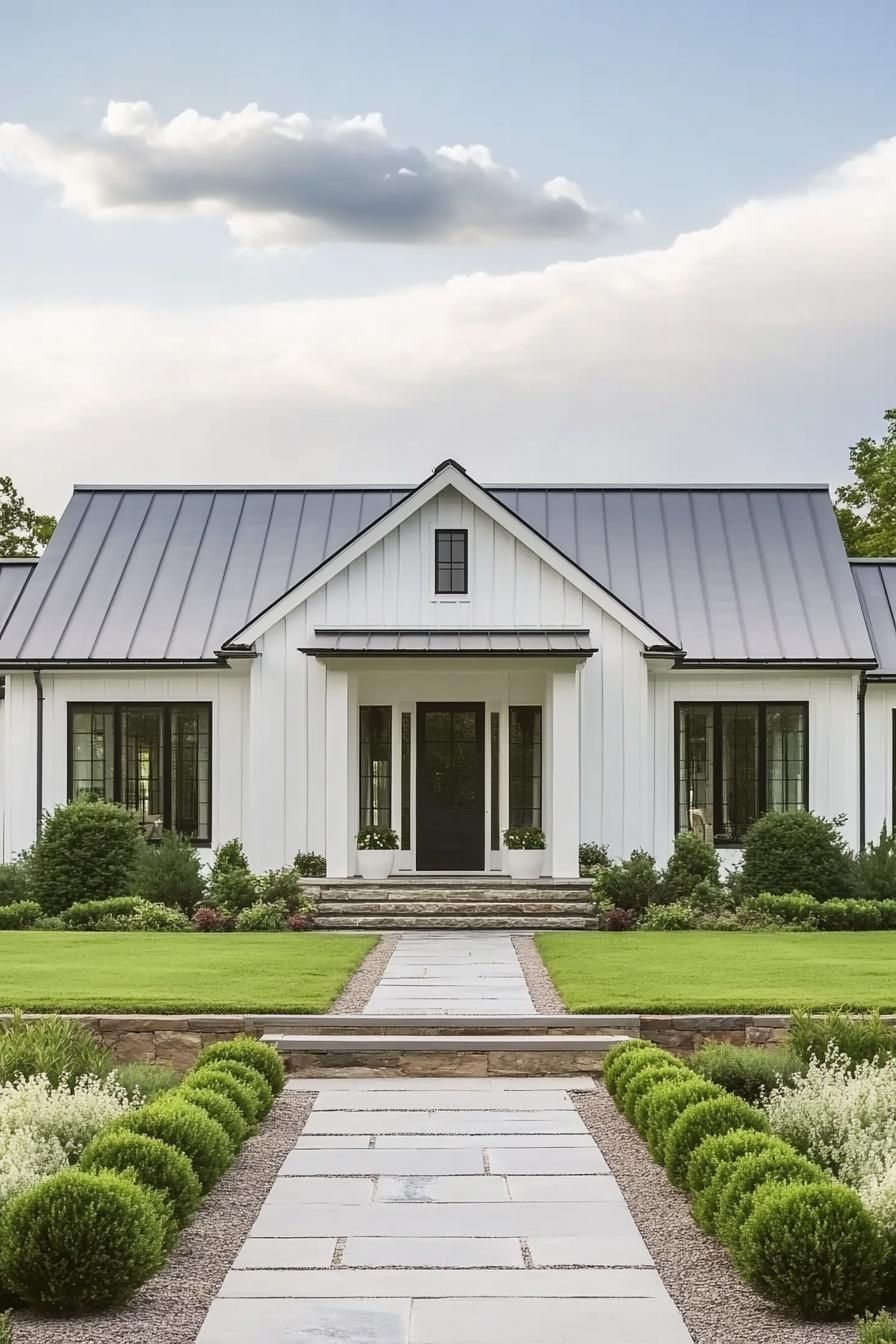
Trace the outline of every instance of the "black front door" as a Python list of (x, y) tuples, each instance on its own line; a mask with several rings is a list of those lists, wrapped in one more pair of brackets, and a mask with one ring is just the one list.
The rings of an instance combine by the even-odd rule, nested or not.
[(417, 837), (416, 862), (418, 870), (483, 870), (485, 865), (484, 838), (484, 704), (433, 703), (417, 705)]

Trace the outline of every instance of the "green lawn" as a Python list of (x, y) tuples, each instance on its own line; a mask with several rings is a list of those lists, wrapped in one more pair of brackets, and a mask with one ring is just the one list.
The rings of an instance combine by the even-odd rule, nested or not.
[(166, 1013), (235, 1012), (325, 1012), (378, 939), (372, 936), (319, 933), (211, 934), (116, 933), (0, 932), (0, 1009)]
[(745, 1013), (786, 1012), (795, 1007), (816, 1008), (842, 1007), (896, 1011), (896, 932), (814, 933), (631, 932), (625, 933), (558, 932), (535, 935), (538, 949), (568, 1010), (575, 1012), (740, 1012)]

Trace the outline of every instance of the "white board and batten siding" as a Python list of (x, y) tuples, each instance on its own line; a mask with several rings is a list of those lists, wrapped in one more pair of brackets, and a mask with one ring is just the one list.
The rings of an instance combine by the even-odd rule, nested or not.
[(896, 710), (896, 683), (871, 683), (867, 687), (865, 705), (866, 739), (865, 773), (866, 785), (866, 841), (876, 841), (883, 825), (892, 830), (896, 821), (893, 814), (894, 774), (894, 714)]

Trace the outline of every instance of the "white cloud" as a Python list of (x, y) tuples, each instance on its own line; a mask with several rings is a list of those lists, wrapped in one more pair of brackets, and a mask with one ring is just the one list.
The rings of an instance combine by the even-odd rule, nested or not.
[(482, 479), (815, 479), (844, 474), (846, 446), (863, 433), (876, 433), (884, 406), (894, 404), (893, 351), (896, 346), (896, 137), (787, 196), (746, 202), (713, 227), (683, 235), (667, 247), (502, 276), (479, 274), (376, 296), (168, 309), (116, 306), (0, 306), (0, 402), (4, 409), (4, 466), (43, 503), (60, 500), (70, 479), (418, 479), (440, 458), (452, 453)]
[(595, 234), (608, 225), (605, 215), (589, 207), (580, 188), (561, 177), (541, 188), (522, 185), (516, 172), (496, 162), (486, 145), (443, 146), (434, 153), (393, 144), (379, 113), (337, 121), (314, 121), (302, 112), (284, 116), (250, 105), (238, 112), (210, 118), (190, 108), (163, 124), (147, 101), (110, 103), (98, 134), (89, 138), (46, 136), (21, 124), (0, 123), (0, 171), (37, 177), (61, 188), (64, 205), (94, 218), (138, 214), (165, 217), (199, 214), (220, 216), (243, 247), (301, 246), (326, 239), (418, 243), (471, 243)]

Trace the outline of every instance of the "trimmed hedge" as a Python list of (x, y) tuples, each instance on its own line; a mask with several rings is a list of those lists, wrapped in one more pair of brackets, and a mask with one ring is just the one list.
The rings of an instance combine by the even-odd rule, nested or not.
[(199, 1181), (188, 1158), (182, 1151), (163, 1141), (140, 1133), (112, 1129), (96, 1137), (82, 1152), (79, 1164), (82, 1169), (90, 1171), (108, 1170), (134, 1174), (142, 1184), (155, 1188), (166, 1196), (178, 1225), (183, 1227), (198, 1207), (202, 1193)]
[(262, 1119), (268, 1114), (273, 1104), (273, 1093), (265, 1078), (253, 1068), (234, 1059), (216, 1058), (213, 1067), (224, 1072), (251, 1090), (259, 1109), (257, 1118)]
[(56, 1174), (11, 1201), (5, 1210), (0, 1258), (0, 1274), (10, 1290), (29, 1304), (57, 1314), (99, 1310), (121, 1304), (164, 1263), (164, 1228), (151, 1195), (137, 1182), (114, 1172), (92, 1173), (74, 1169)]
[(100, 921), (110, 917), (126, 917), (132, 915), (138, 905), (137, 898), (128, 896), (114, 898), (77, 901), (62, 913), (61, 917), (65, 927), (74, 931), (95, 931)]
[(190, 1161), (204, 1193), (208, 1192), (229, 1166), (234, 1156), (234, 1148), (225, 1130), (197, 1106), (190, 1104), (180, 1093), (173, 1095), (167, 1094), (158, 1101), (126, 1115), (116, 1122), (117, 1127), (159, 1139), (181, 1150)]
[(624, 1041), (609, 1051), (604, 1062), (602, 1077), (603, 1082), (611, 1096), (615, 1098), (617, 1079), (629, 1057), (641, 1051), (648, 1050), (660, 1054), (665, 1054), (652, 1042), (638, 1038)]
[(672, 1056), (658, 1050), (652, 1055), (641, 1053), (632, 1055), (619, 1073), (616, 1088), (615, 1100), (618, 1107), (624, 1111), (629, 1090), (644, 1073), (652, 1073), (658, 1068), (686, 1069), (686, 1066)]
[(180, 1090), (185, 1092), (197, 1088), (216, 1091), (230, 1100), (236, 1106), (246, 1123), (247, 1128), (251, 1129), (261, 1117), (263, 1107), (257, 1092), (253, 1091), (252, 1087), (238, 1080), (224, 1068), (214, 1065), (199, 1066), (182, 1082)]
[(715, 1233), (720, 1201), (730, 1179), (744, 1157), (775, 1153), (784, 1156), (794, 1156), (793, 1151), (787, 1143), (777, 1137), (755, 1130), (734, 1130), (704, 1140), (693, 1153), (688, 1166), (688, 1184), (695, 1220), (706, 1232)]
[(179, 1089), (179, 1094), (192, 1105), (198, 1106), (224, 1129), (235, 1151), (248, 1135), (248, 1127), (240, 1111), (233, 1102), (219, 1091), (195, 1085), (189, 1088)]
[(872, 1220), (855, 1192), (833, 1181), (827, 1184), (764, 1186), (742, 1231), (738, 1265), (748, 1283), (773, 1302), (811, 1318), (830, 1319), (856, 1313), (879, 1301), (882, 1276), (882, 1248)]
[(198, 1064), (202, 1064), (224, 1060), (236, 1061), (256, 1070), (267, 1082), (273, 1094), (278, 1095), (285, 1085), (285, 1068), (278, 1052), (254, 1038), (246, 1036), (234, 1038), (230, 1041), (217, 1043), (205, 1048), (200, 1054)]
[(645, 1135), (649, 1150), (656, 1161), (665, 1163), (666, 1146), (672, 1127), (680, 1115), (693, 1105), (725, 1094), (720, 1089), (693, 1074), (689, 1074), (680, 1082), (671, 1081), (661, 1085), (643, 1101), (638, 1116), (641, 1133)]
[(767, 1121), (761, 1113), (739, 1098), (724, 1094), (689, 1106), (676, 1120), (669, 1131), (664, 1150), (665, 1167), (671, 1182), (686, 1191), (688, 1166), (693, 1153), (706, 1137), (738, 1129), (768, 1130)]
[(746, 1155), (733, 1165), (720, 1191), (715, 1222), (717, 1234), (736, 1260), (740, 1247), (740, 1238), (745, 1222), (752, 1212), (756, 1197), (769, 1181), (777, 1185), (796, 1183), (806, 1185), (818, 1182), (828, 1183), (830, 1178), (821, 1168), (790, 1148), (785, 1142), (782, 1150), (778, 1147), (759, 1154)]
[(628, 1080), (621, 1108), (627, 1119), (636, 1125), (636, 1111), (641, 1100), (660, 1082), (673, 1081), (681, 1081), (682, 1075), (687, 1076), (688, 1072), (684, 1066), (659, 1062), (651, 1067), (642, 1069), (632, 1078)]

